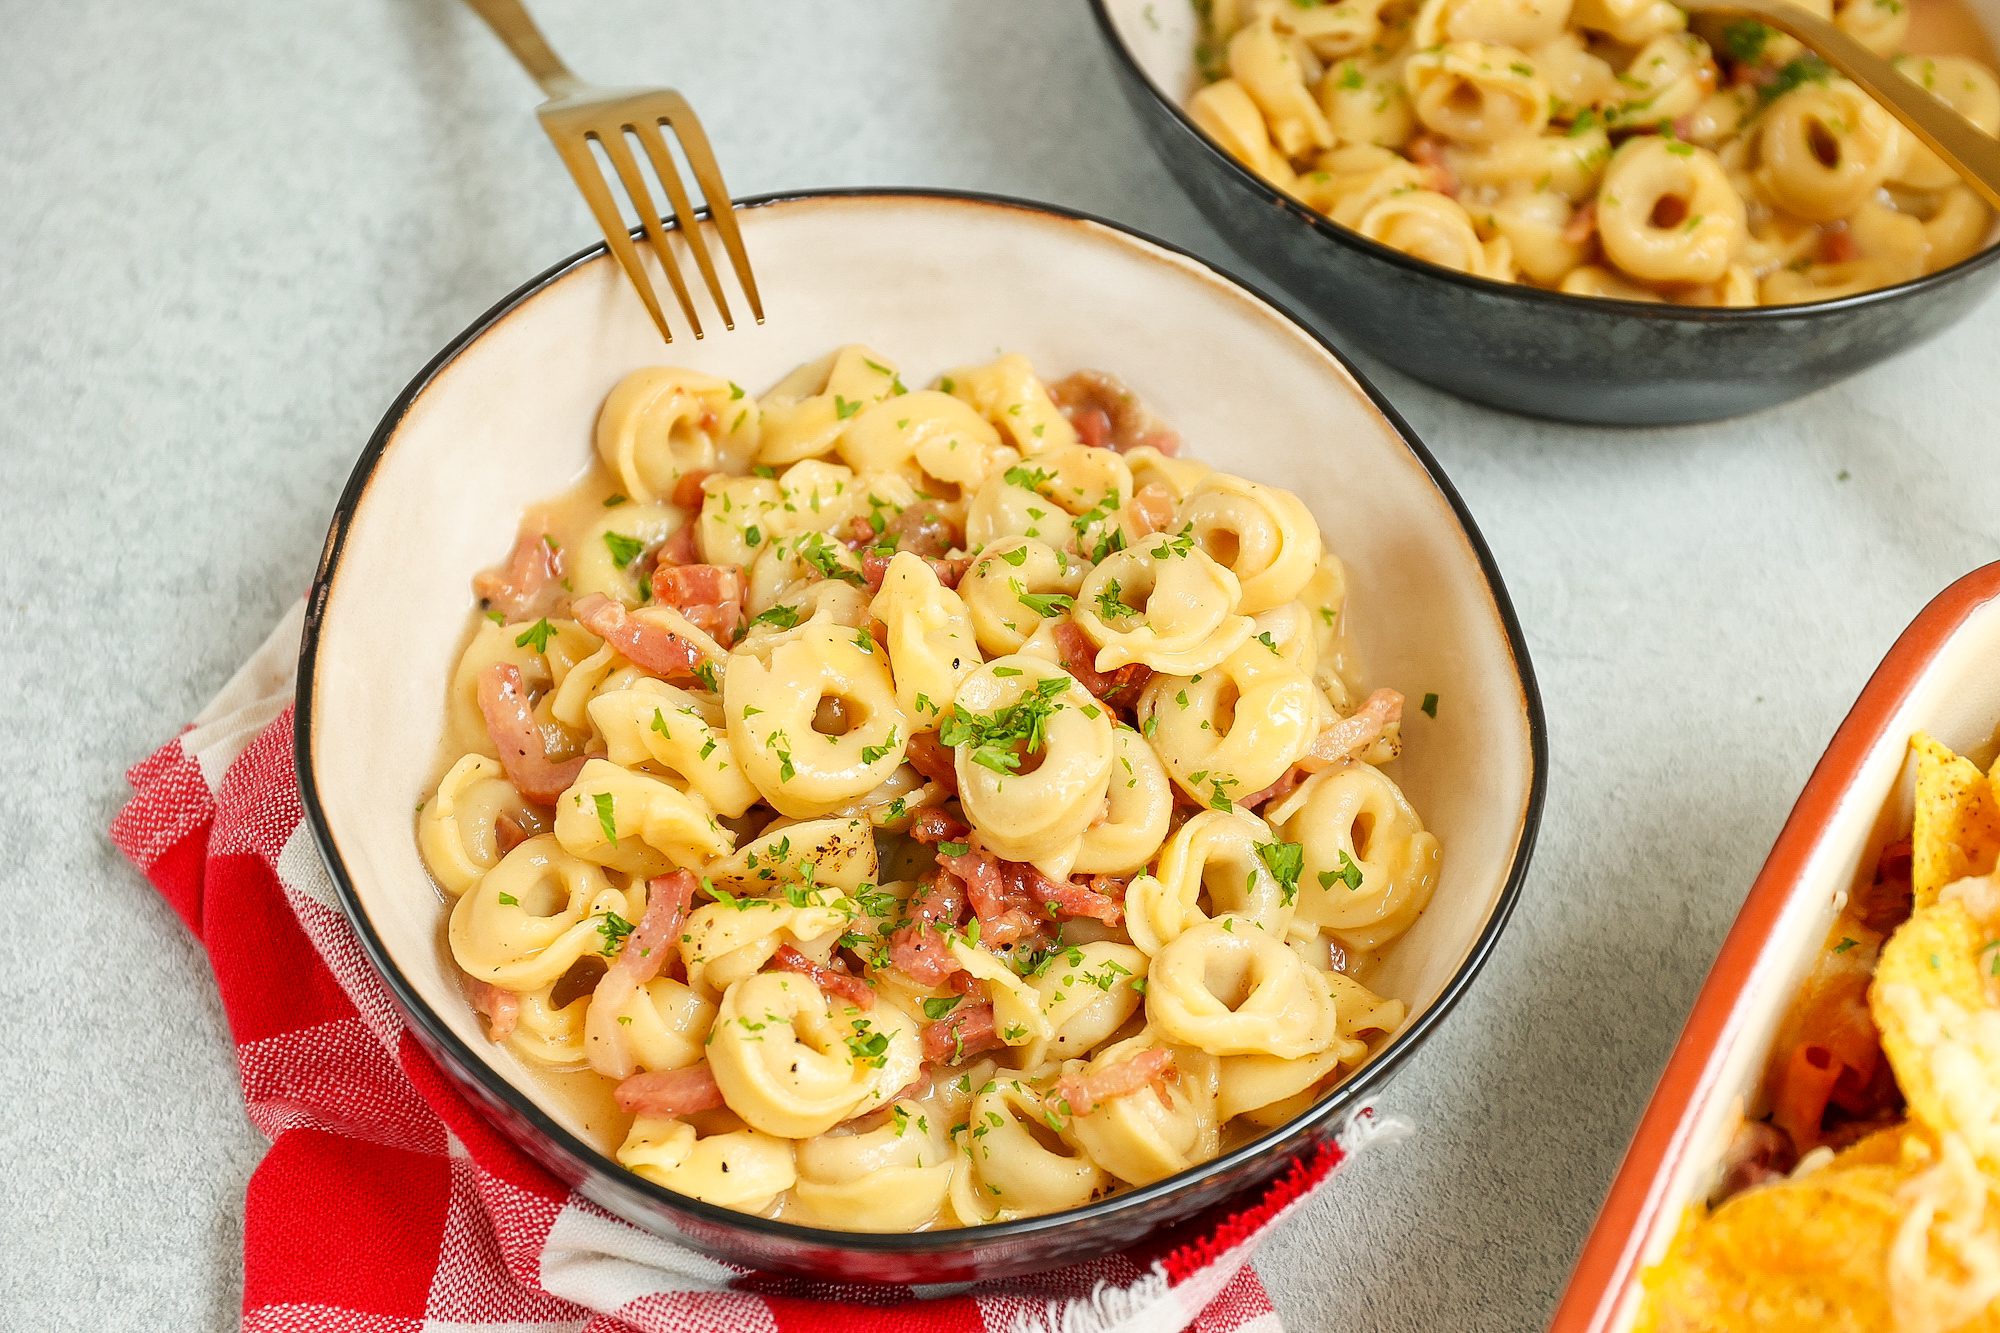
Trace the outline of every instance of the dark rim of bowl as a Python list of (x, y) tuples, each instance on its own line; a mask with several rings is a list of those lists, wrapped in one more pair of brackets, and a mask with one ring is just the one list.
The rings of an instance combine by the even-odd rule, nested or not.
[(412, 404), (465, 349), (543, 289), (607, 253), (602, 242), (569, 256), (522, 285), (481, 315), (432, 359), (398, 395), (371, 436), (340, 497), (308, 599), (299, 661), (294, 728), (295, 766), (304, 812), (343, 909), (373, 965), (415, 1028), (467, 1078), (537, 1131), (580, 1178), (609, 1178), (669, 1212), (686, 1214), (718, 1226), (858, 1252), (944, 1253), (981, 1242), (1007, 1240), (1136, 1209), (1276, 1150), (1346, 1112), (1399, 1067), (1458, 1002), (1494, 948), (1520, 894), (1538, 834), (1546, 787), (1547, 737), (1541, 698), (1521, 626), (1489, 548), (1456, 489), (1404, 419), (1349, 359), (1291, 310), (1254, 286), (1210, 261), (1121, 224), (1068, 208), (975, 191), (892, 187), (819, 189), (759, 195), (736, 202), (738, 210), (821, 200), (931, 200), (1011, 209), (1093, 225), (1176, 255), (1262, 302), (1325, 350), (1349, 374), (1425, 471), (1450, 507), (1478, 563), (1512, 654), (1529, 731), (1533, 772), (1508, 879), (1475, 941), (1432, 1005), (1348, 1080), (1300, 1116), (1229, 1152), (1166, 1179), (1075, 1208), (1006, 1222), (901, 1234), (853, 1232), (780, 1221), (713, 1205), (667, 1189), (628, 1170), (559, 1124), (462, 1041), (406, 980), (366, 915), (320, 804), (313, 771), (312, 743), (315, 667), (323, 615), (348, 531), (372, 474)]
[(1752, 322), (1825, 315), (1916, 296), (2000, 260), (2000, 240), (1994, 240), (1958, 263), (1907, 281), (1823, 301), (1740, 307), (1712, 307), (1575, 295), (1519, 283), (1505, 283), (1469, 274), (1408, 255), (1338, 224), (1264, 180), (1215, 141), (1149, 77), (1110, 15), (1108, 0), (1089, 0), (1101, 34), (1125, 77), (1135, 81), (1236, 180), (1308, 226), (1313, 232), (1414, 273), (1466, 287), (1482, 294), (1550, 304), (1561, 308), (1698, 323), (1725, 321)]

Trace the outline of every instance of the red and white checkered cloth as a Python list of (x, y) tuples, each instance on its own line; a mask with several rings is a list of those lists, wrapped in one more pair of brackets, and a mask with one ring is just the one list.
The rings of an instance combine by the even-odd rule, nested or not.
[(945, 1289), (838, 1285), (764, 1275), (711, 1259), (627, 1224), (573, 1193), (498, 1134), (413, 1039), (351, 932), (302, 818), (292, 750), (293, 669), (302, 621), (297, 608), (186, 732), (129, 771), (135, 795), (113, 824), (112, 836), (207, 948), (235, 1040), (248, 1115), (273, 1143), (248, 1185), (245, 1227), (244, 1333), (708, 1333), (779, 1333), (860, 1328), (876, 1333), (1021, 1330), (1026, 1333), (1279, 1333), (1279, 1319), (1247, 1260), (1260, 1241), (1367, 1139), (1398, 1127), (1364, 1113), (1345, 1141), (1300, 1161), (1259, 1200), (1220, 1224), (1174, 1230), (1142, 1250), (1030, 1276)]

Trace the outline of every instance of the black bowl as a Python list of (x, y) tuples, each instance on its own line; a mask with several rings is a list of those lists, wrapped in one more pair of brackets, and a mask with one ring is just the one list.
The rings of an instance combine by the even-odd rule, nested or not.
[[(416, 1040), (514, 1144), (608, 1210), (650, 1230), (752, 1267), (812, 1277), (908, 1283), (998, 1277), (1111, 1253), (1245, 1197), (1338, 1133), (1451, 1010), (1491, 951), (1521, 889), (1538, 827), (1547, 765), (1544, 721), (1526, 646), (1497, 570), (1466, 509), (1433, 459), (1376, 392), (1296, 317), (1202, 261), (1114, 225), (1055, 209), (963, 193), (831, 191), (744, 201), (737, 210), (771, 318), (768, 324), (665, 349), (600, 244), (532, 279), (472, 324), (418, 373), (385, 414), (339, 501), (306, 612), (295, 729), (301, 800), (340, 903)], [(1378, 1055), (1301, 1116), (1182, 1174), (1061, 1213), (962, 1229), (879, 1236), (783, 1222), (702, 1203), (621, 1168), (529, 1088), (528, 1072), (483, 1040), (438, 941), (433, 891), (413, 843), (410, 810), (427, 790), (445, 706), (442, 670), (459, 652), (469, 573), (507, 547), (520, 506), (567, 482), (590, 452), (589, 424), (609, 387), (630, 368), (666, 361), (769, 377), (857, 334), (933, 357), (985, 356), (995, 340), (1055, 365), (1097, 348), (1142, 391), (1175, 401), (1245, 470), (1312, 470), (1291, 484), (1323, 503), (1370, 605), (1363, 642), (1380, 666), (1398, 659), (1451, 702), (1404, 761), (1404, 780), (1466, 872), (1413, 929), (1445, 944), (1421, 949), (1424, 1001)], [(1225, 336), (1241, 363), (1184, 334), (1192, 326)], [(1074, 340), (1074, 308), (1107, 311)], [(1448, 828), (1446, 800), (1463, 812)]]
[[(1186, 18), (1170, 24), (1160, 11), (1180, 7), (1152, 0), (1090, 0), (1125, 93), (1164, 164), (1209, 220), (1240, 252), (1358, 346), (1427, 383), (1471, 399), (1528, 415), (1602, 424), (1677, 424), (1729, 417), (1778, 404), (1837, 381), (1939, 333), (1963, 316), (2000, 278), (2000, 247), (1990, 247), (1950, 268), (1895, 286), (1810, 305), (1704, 308), (1581, 297), (1479, 278), (1419, 260), (1337, 225), (1264, 181), (1202, 132), (1185, 113), (1162, 55)], [(1134, 47), (1143, 28), (1147, 55)]]

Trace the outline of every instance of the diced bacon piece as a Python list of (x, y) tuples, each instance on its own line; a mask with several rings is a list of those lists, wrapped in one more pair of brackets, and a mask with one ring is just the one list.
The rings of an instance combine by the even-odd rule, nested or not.
[(484, 571), (473, 580), (474, 593), (487, 605), (513, 619), (524, 619), (548, 611), (552, 590), (558, 591), (563, 574), (560, 550), (549, 538), (544, 528), (537, 526), (522, 531), (505, 567)]
[(1822, 262), (1833, 264), (1850, 262), (1860, 257), (1861, 253), (1859, 246), (1844, 219), (1822, 224), (1818, 246), (1818, 257)]
[(965, 910), (965, 887), (957, 877), (941, 869), (936, 871), (912, 903), (911, 919), (892, 934), (889, 953), (892, 965), (920, 984), (935, 985), (962, 968), (944, 940), (945, 931), (956, 927)]
[(636, 619), (621, 604), (600, 594), (591, 594), (577, 601), (572, 608), (574, 618), (635, 664), (664, 679), (693, 679), (695, 667), (705, 660), (701, 647), (665, 626)]
[(696, 523), (688, 522), (676, 530), (661, 546), (656, 553), (654, 581), (656, 585), (662, 572), (674, 566), (695, 564), (701, 561), (696, 539)]
[(1569, 245), (1580, 245), (1587, 241), (1595, 234), (1597, 227), (1597, 204), (1594, 197), (1573, 211), (1561, 234), (1561, 239)]
[(1063, 1077), (1056, 1085), (1057, 1096), (1066, 1102), (1070, 1113), (1075, 1116), (1087, 1116), (1103, 1103), (1169, 1080), (1175, 1073), (1174, 1057), (1170, 1051), (1159, 1048), (1150, 1048), (1137, 1055), (1109, 1066)]
[(478, 700), (489, 733), (507, 777), (526, 799), (551, 805), (575, 780), (585, 761), (582, 757), (557, 762), (547, 756), (545, 737), (535, 719), (521, 674), (515, 664), (502, 662), (490, 666), (478, 679)]
[(1133, 701), (1153, 675), (1152, 669), (1140, 663), (1131, 663), (1107, 673), (1099, 672), (1094, 664), (1097, 648), (1073, 620), (1066, 618), (1054, 623), (1051, 631), (1064, 666), (1088, 692), (1106, 704), (1117, 706)]
[(1169, 457), (1179, 452), (1179, 436), (1156, 420), (1121, 381), (1102, 371), (1080, 370), (1049, 386), (1050, 396), (1071, 423), (1082, 443), (1092, 447), (1107, 447), (1121, 453), (1148, 446)]
[(520, 996), (516, 993), (477, 979), (467, 978), (466, 985), (472, 1007), (488, 1019), (488, 1038), (495, 1043), (504, 1041), (516, 1027), (520, 1009)]
[(1404, 699), (1398, 691), (1379, 689), (1370, 694), (1353, 714), (1326, 727), (1314, 739), (1307, 753), (1297, 763), (1308, 772), (1315, 772), (1351, 759), (1381, 739), (1389, 728), (1400, 722)]
[(881, 540), (894, 545), (898, 551), (909, 551), (929, 559), (938, 559), (949, 555), (961, 542), (961, 533), (937, 502), (921, 501), (904, 508), (888, 520)]
[(935, 731), (923, 731), (912, 736), (905, 750), (905, 760), (928, 780), (940, 783), (955, 795), (958, 788), (954, 750), (942, 744)]
[(637, 991), (658, 976), (677, 951), (680, 931), (699, 881), (691, 871), (680, 870), (650, 880), (645, 911), (594, 988), (585, 1021), (585, 1049), (592, 1068), (607, 1077), (623, 1079), (637, 1068), (619, 1021)]
[(1436, 135), (1425, 133), (1414, 137), (1406, 147), (1406, 156), (1423, 168), (1426, 187), (1444, 195), (1455, 197), (1459, 188), (1457, 180), (1448, 163), (1445, 140)]
[(1041, 939), (1049, 917), (1036, 911), (1019, 878), (1001, 873), (1006, 864), (979, 846), (975, 838), (961, 855), (946, 855), (941, 849), (937, 857), (938, 865), (964, 882), (967, 898), (980, 925), (980, 941), (995, 947), (1006, 947), (1025, 939)]
[(1107, 891), (1108, 887), (1119, 882), (1104, 876), (1093, 876), (1088, 884), (1049, 878), (1032, 866), (1003, 863), (1008, 872), (1020, 876), (1026, 892), (1042, 904), (1047, 911), (1059, 917), (1088, 917), (1114, 926), (1122, 923), (1123, 909), (1122, 885), (1116, 894)]
[(956, 1063), (966, 1057), (1005, 1046), (996, 1029), (994, 1010), (992, 1004), (963, 1002), (944, 1019), (924, 1025), (920, 1036), (924, 1059), (934, 1063)]
[[(685, 510), (692, 511), (700, 509), (705, 497), (703, 484), (708, 476), (713, 475), (711, 470), (694, 469), (682, 474), (676, 481), (670, 498), (673, 504)], [(683, 526), (682, 531), (692, 530), (692, 523)]]
[(1235, 804), (1248, 809), (1255, 809), (1263, 805), (1279, 801), (1296, 789), (1309, 775), (1300, 765), (1295, 764), (1270, 786), (1236, 799)]
[(625, 1077), (614, 1090), (614, 1099), (621, 1110), (637, 1116), (674, 1119), (724, 1106), (724, 1098), (708, 1065), (703, 1063), (678, 1069), (646, 1071)]
[(820, 964), (790, 945), (780, 945), (770, 961), (774, 968), (806, 977), (828, 996), (838, 998), (865, 1009), (872, 1008), (875, 1000), (874, 992), (863, 979), (828, 965)]
[(1855, 892), (1847, 909), (1865, 925), (1886, 937), (1911, 917), (1914, 906), (1912, 879), (1912, 841), (1906, 838), (1885, 846), (1879, 856), (1876, 869), (1870, 883)]
[(653, 594), (657, 604), (673, 607), (698, 628), (725, 645), (732, 642), (739, 634), (745, 622), (744, 602), (747, 596), (747, 581), (741, 567), (706, 564), (662, 564), (657, 567), (653, 582)]
[(942, 842), (963, 840), (969, 834), (969, 825), (943, 808), (934, 806), (920, 809), (913, 818), (907, 836), (920, 843), (934, 846)]
[(1136, 490), (1127, 508), (1135, 529), (1141, 537), (1165, 530), (1171, 525), (1177, 506), (1171, 491), (1158, 482), (1150, 482)]

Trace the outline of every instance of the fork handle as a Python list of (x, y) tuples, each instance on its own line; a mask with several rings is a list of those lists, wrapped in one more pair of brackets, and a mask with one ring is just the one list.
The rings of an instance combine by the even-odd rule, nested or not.
[(1679, 0), (1687, 12), (1754, 18), (1797, 39), (1872, 97), (1960, 175), (1990, 205), (2000, 210), (2000, 140), (1985, 134), (1949, 106), (1833, 24), (1796, 5), (1765, 0)]
[(521, 0), (465, 0), (469, 7), (480, 16), (551, 99), (567, 96), (584, 85), (566, 66), (549, 45)]

